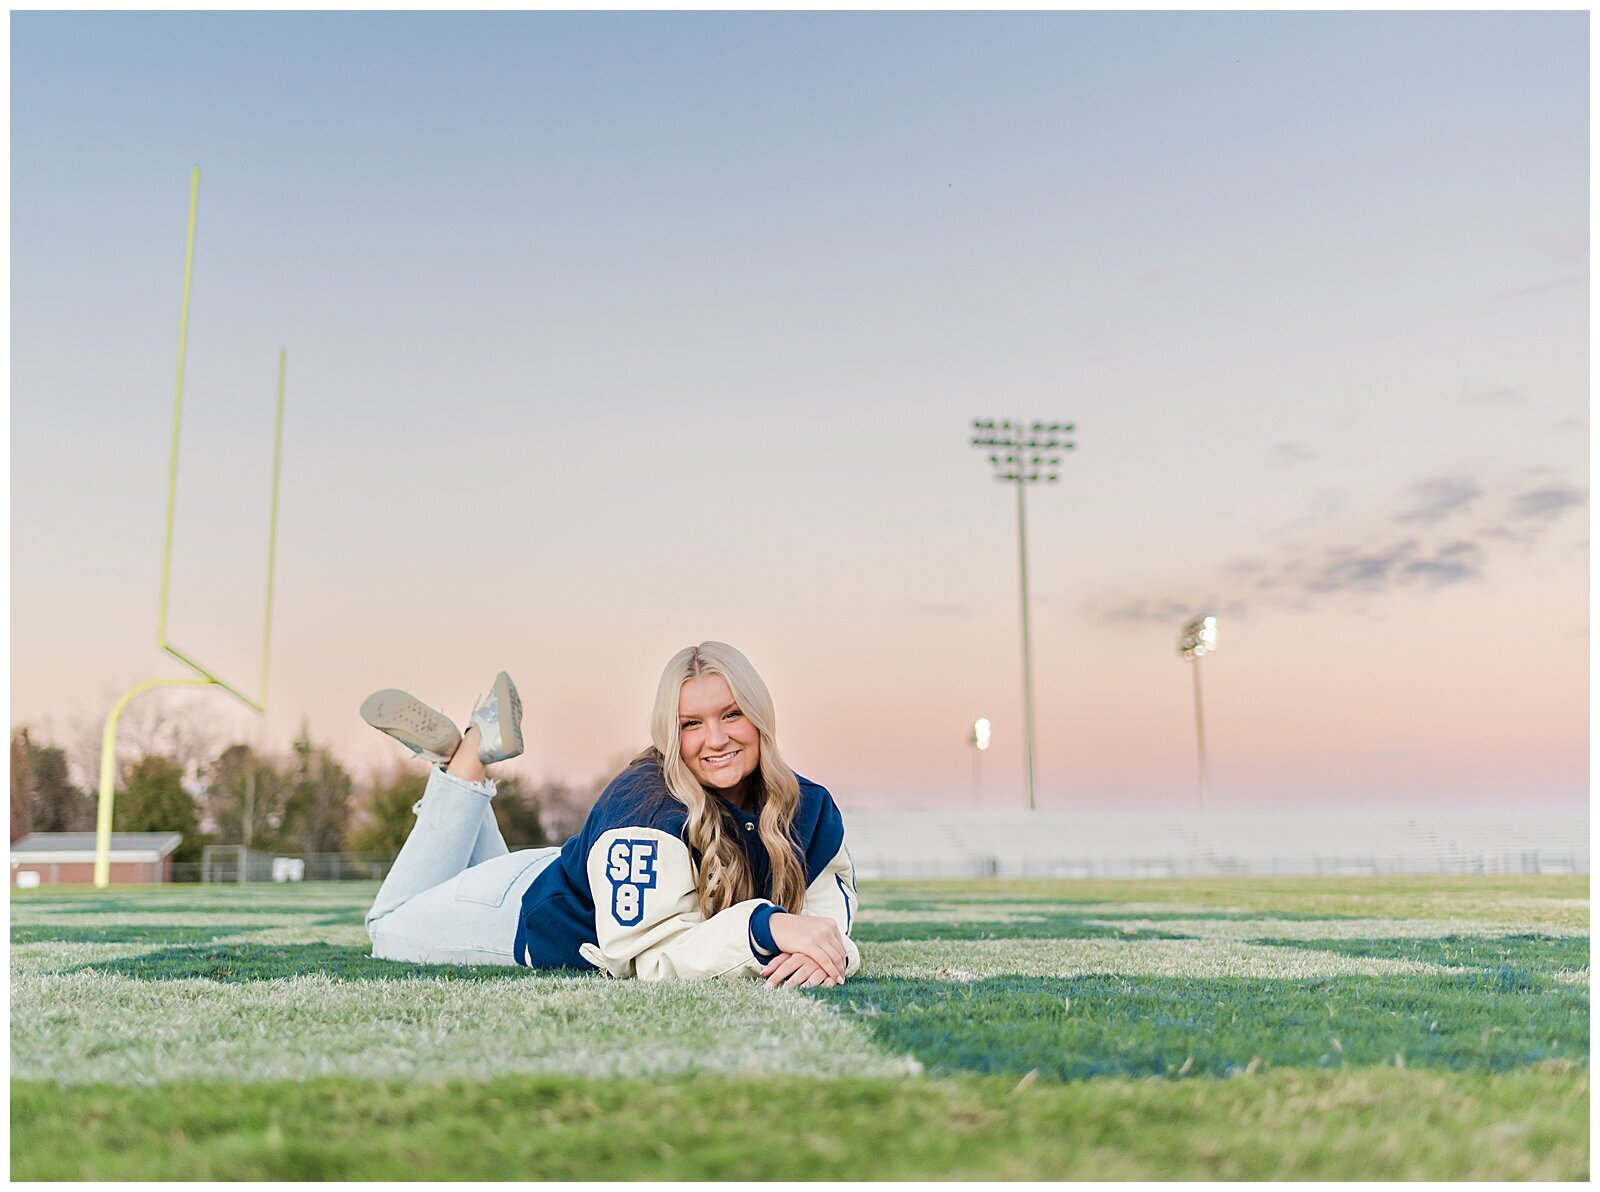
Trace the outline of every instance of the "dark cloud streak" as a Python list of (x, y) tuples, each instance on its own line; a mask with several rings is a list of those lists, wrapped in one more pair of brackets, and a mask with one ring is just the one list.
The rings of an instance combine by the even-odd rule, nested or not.
[(1510, 515), (1519, 519), (1534, 519), (1555, 520), (1572, 507), (1585, 505), (1587, 498), (1586, 490), (1573, 486), (1552, 486), (1519, 494), (1514, 500)]
[(1432, 525), (1469, 506), (1483, 495), (1483, 490), (1476, 480), (1463, 476), (1427, 478), (1412, 486), (1413, 506), (1393, 518), (1395, 522), (1402, 524)]
[[(1209, 600), (1196, 602), (1172, 596), (1170, 589), (1157, 596), (1123, 592), (1107, 595), (1091, 605), (1089, 612), (1104, 624), (1178, 623), (1197, 612), (1227, 608), (1232, 616), (1265, 606), (1312, 612), (1319, 602), (1344, 596), (1379, 596), (1403, 590), (1432, 591), (1484, 580), (1494, 557), (1509, 549), (1529, 549), (1572, 511), (1587, 509), (1587, 488), (1551, 479), (1536, 487), (1497, 485), (1492, 495), (1473, 477), (1458, 473), (1416, 481), (1407, 491), (1409, 507), (1389, 520), (1413, 528), (1413, 532), (1394, 540), (1376, 534), (1357, 541), (1288, 542), (1279, 550), (1233, 555), (1220, 565), (1227, 598), (1212, 589)], [(1440, 523), (1492, 498), (1490, 513), (1470, 532), (1437, 533)], [(1320, 518), (1310, 521), (1321, 534)], [(1268, 531), (1269, 542), (1279, 533)]]

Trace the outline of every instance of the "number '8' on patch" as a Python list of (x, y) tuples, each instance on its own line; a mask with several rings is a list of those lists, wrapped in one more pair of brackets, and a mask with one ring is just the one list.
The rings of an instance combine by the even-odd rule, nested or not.
[(607, 855), (606, 876), (612, 886), (611, 913), (618, 924), (625, 926), (637, 925), (644, 915), (644, 891), (656, 886), (656, 841), (644, 839), (618, 839), (610, 845)]

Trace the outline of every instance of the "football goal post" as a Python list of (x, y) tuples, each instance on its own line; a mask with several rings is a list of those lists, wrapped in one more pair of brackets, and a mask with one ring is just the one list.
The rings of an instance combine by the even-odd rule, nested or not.
[(98, 798), (94, 886), (103, 888), (109, 885), (109, 855), (116, 770), (117, 724), (122, 713), (136, 697), (159, 686), (218, 686), (260, 714), (264, 710), (267, 693), (269, 652), (279, 495), (286, 351), (280, 348), (278, 356), (264, 628), (261, 661), (259, 698), (253, 699), (172, 643), (167, 635), (175, 503), (199, 183), (199, 168), (193, 169), (191, 177), (169, 473), (157, 645), (192, 671), (192, 675), (148, 679), (134, 686), (119, 699), (109, 713), (103, 733)]

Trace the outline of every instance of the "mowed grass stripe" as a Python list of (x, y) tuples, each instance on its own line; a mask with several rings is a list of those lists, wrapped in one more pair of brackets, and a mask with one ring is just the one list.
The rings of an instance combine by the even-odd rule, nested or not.
[(1446, 966), (1496, 970), (1513, 969), (1535, 975), (1556, 970), (1588, 972), (1590, 965), (1590, 944), (1587, 936), (1550, 936), (1538, 934), (1519, 934), (1491, 937), (1455, 935), (1431, 938), (1335, 939), (1320, 940), (1271, 938), (1251, 941), (1262, 945), (1304, 948), (1350, 956), (1402, 958)]
[(1225, 1081), (1106, 1080), (1062, 1085), (982, 1078), (901, 1081), (702, 1077), (662, 1081), (503, 1076), (484, 1081), (377, 1081), (321, 1078), (277, 1084), (179, 1083), (155, 1087), (62, 1088), (44, 1082), (14, 1081), (11, 1100), (12, 1178), (19, 1180), (535, 1180), (911, 1180), (1293, 1179), (1582, 1180), (1588, 1177), (1588, 1072), (1548, 1065), (1497, 1076), (1373, 1069), (1342, 1073), (1278, 1071)]
[(1588, 993), (1565, 985), (1538, 986), (1522, 977), (1508, 981), (1499, 972), (1477, 972), (1444, 977), (1387, 976), (1304, 981), (1093, 976), (1070, 979), (1011, 977), (966, 982), (868, 979), (810, 995), (862, 1019), (887, 1050), (913, 1053), (932, 1075), (966, 1071), (1039, 1075), (1064, 1081), (1107, 1076), (1224, 1077), (1258, 1067), (1356, 1067), (1382, 1065), (1496, 1071), (1552, 1060), (1587, 1064), (1589, 1046)]
[[(1266, 916), (1266, 912), (1212, 910), (1204, 907), (1166, 908), (1148, 905), (1108, 903), (1092, 900), (1037, 898), (1023, 899), (992, 896), (986, 898), (971, 898), (936, 900), (891, 898), (862, 907), (862, 919), (880, 923), (918, 921), (928, 918), (957, 922), (967, 919), (997, 921), (1064, 914), (1090, 921), (1136, 920), (1150, 922), (1189, 920), (1202, 916), (1209, 921), (1258, 920)], [(1271, 913), (1270, 917), (1287, 921), (1321, 922), (1347, 919), (1344, 915), (1308, 913)]]
[[(230, 984), (288, 979), (305, 976), (321, 976), (340, 981), (405, 980), (468, 981), (504, 982), (548, 977), (529, 969), (513, 966), (423, 965), (372, 957), (370, 944), (357, 946), (297, 941), (268, 944), (220, 944), (168, 948), (66, 970), (150, 981), (199, 979)], [(590, 969), (584, 976), (596, 980), (599, 975)]]
[(923, 978), (938, 976), (965, 979), (1006, 976), (1072, 977), (1093, 974), (1145, 975), (1184, 978), (1250, 977), (1263, 980), (1400, 975), (1447, 975), (1447, 968), (1418, 960), (1344, 955), (1319, 948), (1279, 947), (1234, 940), (1174, 939), (1130, 941), (1121, 938), (1069, 940), (1046, 939), (885, 941), (872, 945), (862, 973), (869, 976)]
[(73, 1083), (138, 1083), (214, 1079), (242, 1082), (292, 1080), (333, 1074), (421, 1079), (455, 1076), (485, 1079), (509, 1072), (545, 1072), (587, 1077), (664, 1077), (687, 1073), (787, 1073), (798, 1076), (899, 1076), (916, 1069), (915, 1062), (882, 1050), (865, 1027), (793, 991), (769, 990), (759, 983), (622, 982), (594, 976), (552, 977), (498, 968), (454, 968), (438, 973), (394, 965), (404, 976), (347, 980), (323, 974), (225, 983), (207, 979), (142, 980), (106, 971), (122, 961), (110, 958), (95, 968), (66, 974), (12, 973), (10, 1054), (12, 1077)]
[(936, 880), (862, 883), (863, 913), (876, 906), (887, 909), (928, 903), (973, 905), (1038, 899), (1066, 904), (1107, 903), (1191, 910), (1198, 914), (1255, 912), (1279, 918), (1301, 915), (1371, 918), (1462, 918), (1511, 925), (1536, 922), (1542, 930), (1589, 930), (1589, 874), (1556, 875), (1456, 875), (1252, 878)]
[(852, 930), (852, 938), (862, 944), (890, 940), (1049, 939), (1081, 939), (1104, 938), (1131, 939), (1178, 939), (1195, 937), (1148, 927), (1123, 926), (1111, 923), (1095, 922), (1081, 916), (1057, 913), (995, 920), (938, 919), (883, 922), (864, 917)]
[(9, 939), (13, 945), (44, 942), (57, 943), (89, 943), (153, 941), (164, 944), (214, 940), (220, 937), (268, 930), (269, 924), (234, 924), (188, 925), (119, 924), (66, 925), (46, 924), (12, 925)]
[[(329, 898), (327, 890), (319, 890), (317, 898), (287, 900), (269, 895), (250, 897), (231, 890), (224, 894), (210, 894), (219, 887), (205, 886), (205, 898), (197, 898), (194, 886), (182, 899), (155, 893), (145, 897), (109, 896), (97, 899), (85, 896), (70, 900), (47, 900), (12, 898), (12, 920), (22, 922), (65, 916), (91, 915), (102, 916), (127, 914), (144, 915), (229, 915), (243, 911), (255, 915), (300, 917), (309, 914), (350, 913), (354, 900)], [(369, 897), (362, 905), (370, 905)]]

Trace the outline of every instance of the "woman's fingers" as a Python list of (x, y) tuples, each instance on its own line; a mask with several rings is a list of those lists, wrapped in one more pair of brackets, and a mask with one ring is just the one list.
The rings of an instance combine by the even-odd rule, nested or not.
[(829, 954), (833, 957), (841, 972), (847, 966), (847, 954), (842, 933), (834, 921), (826, 920), (829, 930), (826, 945)]
[(843, 984), (843, 978), (834, 976), (824, 964), (814, 957), (801, 953), (783, 953), (769, 961), (762, 970), (768, 988), (786, 987), (791, 988), (824, 986), (829, 987)]
[(770, 959), (763, 965), (760, 975), (765, 978), (782, 963), (790, 958), (792, 953), (785, 951), (781, 951)]
[(838, 968), (838, 975), (842, 978), (844, 970), (847, 966), (847, 952), (842, 934), (835, 923), (828, 921), (831, 932), (828, 942), (828, 949)]
[(762, 972), (768, 988), (824, 985), (829, 986), (843, 984), (842, 970), (832, 970), (824, 958), (798, 952), (781, 954), (770, 961), (763, 967)]
[(807, 915), (775, 914), (770, 921), (775, 939), (784, 951), (762, 968), (762, 973), (770, 985), (786, 982), (796, 969), (786, 965), (786, 958), (792, 956), (807, 958), (823, 970), (831, 984), (843, 984), (848, 963), (848, 953), (843, 934), (835, 921), (827, 917)]
[(832, 986), (838, 983), (821, 967), (813, 962), (808, 964), (790, 976), (786, 983), (789, 988), (826, 986)]
[(834, 958), (825, 947), (814, 944), (795, 954), (806, 957), (823, 968), (835, 981), (842, 981), (844, 976), (844, 966), (839, 959)]
[(821, 971), (814, 963), (807, 963), (791, 975), (784, 984), (789, 988), (795, 988), (805, 984), (811, 975)]
[(811, 954), (811, 958), (836, 982), (842, 982), (844, 978), (844, 965), (841, 957), (837, 959), (823, 950), (818, 953)]
[(790, 975), (804, 967), (808, 962), (808, 958), (804, 954), (795, 953), (783, 957), (769, 975), (766, 983), (769, 988), (773, 988), (784, 982)]

